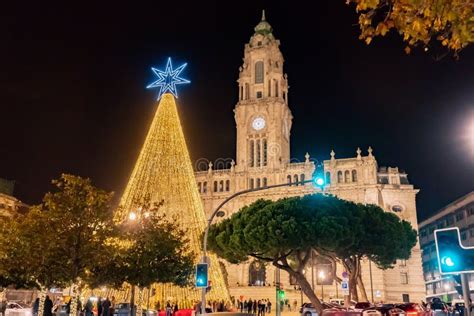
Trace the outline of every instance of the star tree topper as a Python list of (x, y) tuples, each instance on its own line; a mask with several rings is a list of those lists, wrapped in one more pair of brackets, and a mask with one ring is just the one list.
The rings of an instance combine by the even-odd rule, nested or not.
[(164, 93), (169, 92), (173, 94), (177, 99), (177, 92), (176, 85), (181, 84), (190, 83), (190, 81), (186, 79), (179, 77), (180, 74), (187, 65), (187, 62), (177, 68), (173, 70), (172, 64), (171, 62), (171, 58), (168, 58), (165, 71), (163, 71), (153, 67), (151, 68), (152, 70), (158, 78), (158, 79), (147, 86), (148, 89), (153, 88), (160, 88), (157, 100), (159, 100)]

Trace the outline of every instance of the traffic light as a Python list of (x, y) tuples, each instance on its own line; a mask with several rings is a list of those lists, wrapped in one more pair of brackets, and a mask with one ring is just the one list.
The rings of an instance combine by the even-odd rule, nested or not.
[(285, 298), (285, 294), (284, 290), (278, 289), (280, 290), (276, 290), (278, 291), (278, 296), (280, 299), (284, 299)]
[(318, 165), (317, 164), (316, 169), (313, 175), (313, 179), (314, 185), (322, 189), (323, 189), (326, 183), (324, 175), (324, 166), (320, 165)]
[(198, 263), (196, 267), (196, 287), (201, 288), (206, 288), (209, 286), (208, 277), (208, 264), (206, 263)]
[(462, 245), (458, 226), (453, 228), (448, 228), (435, 230), (435, 240), (438, 258), (439, 269), (441, 274), (449, 274), (470, 273), (474, 272), (474, 247), (467, 247)]

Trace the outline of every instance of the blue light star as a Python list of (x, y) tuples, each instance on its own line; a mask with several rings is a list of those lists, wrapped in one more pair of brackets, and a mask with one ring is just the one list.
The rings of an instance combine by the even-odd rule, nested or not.
[(153, 88), (159, 87), (160, 88), (157, 100), (159, 100), (164, 93), (169, 92), (173, 94), (177, 99), (177, 94), (176, 85), (181, 84), (190, 83), (190, 81), (186, 79), (179, 77), (179, 75), (187, 65), (186, 63), (173, 70), (172, 67), (171, 58), (168, 58), (165, 71), (163, 71), (153, 67), (151, 68), (152, 70), (158, 78), (158, 79), (147, 86), (148, 89)]

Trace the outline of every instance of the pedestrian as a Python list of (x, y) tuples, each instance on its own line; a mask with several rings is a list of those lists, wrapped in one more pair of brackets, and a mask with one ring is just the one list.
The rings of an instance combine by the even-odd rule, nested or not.
[(250, 314), (252, 313), (252, 301), (250, 298), (247, 304), (247, 313)]
[(179, 310), (178, 305), (176, 302), (174, 305), (174, 314), (172, 315), (176, 315), (176, 314), (178, 311)]
[(242, 314), (243, 312), (244, 306), (244, 302), (240, 301), (240, 307), (239, 305), (240, 311)]
[[(37, 298), (36, 298), (33, 304), (33, 315), (36, 316), (38, 315), (39, 304), (39, 300), (41, 299)], [(4, 311), (2, 314), (4, 315)], [(6, 305), (5, 306), (6, 308)]]
[(53, 304), (52, 300), (50, 299), (48, 295), (47, 295), (44, 302), (44, 309), (43, 316), (52, 316), (52, 312)]
[[(111, 316), (114, 316), (115, 308), (116, 304), (116, 300), (114, 296), (111, 297), (110, 306), (110, 310), (109, 312)], [(156, 310), (159, 311), (159, 309)], [(159, 302), (158, 303), (159, 305)]]
[[(4, 316), (5, 316), (5, 314), (7, 306), (7, 302), (5, 298), (3, 298), (0, 302), (0, 314)], [(39, 299), (37, 299), (38, 301), (39, 303)], [(37, 311), (36, 312), (37, 314)]]
[(72, 298), (70, 299), (69, 300), (66, 305), (66, 311), (67, 315), (70, 315), (70, 311)]
[(256, 315), (257, 311), (257, 302), (254, 298), (253, 304), (252, 302), (253, 314)]
[(99, 297), (97, 303), (97, 314), (98, 316), (102, 316), (103, 307), (102, 306), (102, 301), (101, 297)]
[(109, 316), (110, 314), (110, 309), (111, 303), (108, 297), (102, 302), (102, 315), (105, 316)]
[(166, 305), (166, 316), (170, 316), (172, 315), (172, 311), (171, 306), (169, 300)]
[(297, 305), (298, 305), (296, 298), (293, 303), (294, 311), (298, 310), (297, 309)]
[(267, 299), (267, 311), (270, 315), (271, 311), (271, 307), (272, 305), (269, 299)]
[(93, 316), (93, 304), (91, 299), (89, 298), (87, 302), (86, 301), (85, 310), (85, 316)]

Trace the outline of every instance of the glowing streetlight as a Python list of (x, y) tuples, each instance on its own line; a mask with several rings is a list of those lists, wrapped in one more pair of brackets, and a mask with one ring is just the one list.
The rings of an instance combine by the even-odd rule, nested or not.
[(136, 213), (132, 211), (132, 212), (129, 213), (129, 220), (134, 221), (137, 219), (137, 215)]
[(325, 275), (326, 276), (324, 271), (320, 271), (318, 276), (319, 276), (320, 279), (323, 280), (325, 279)]

